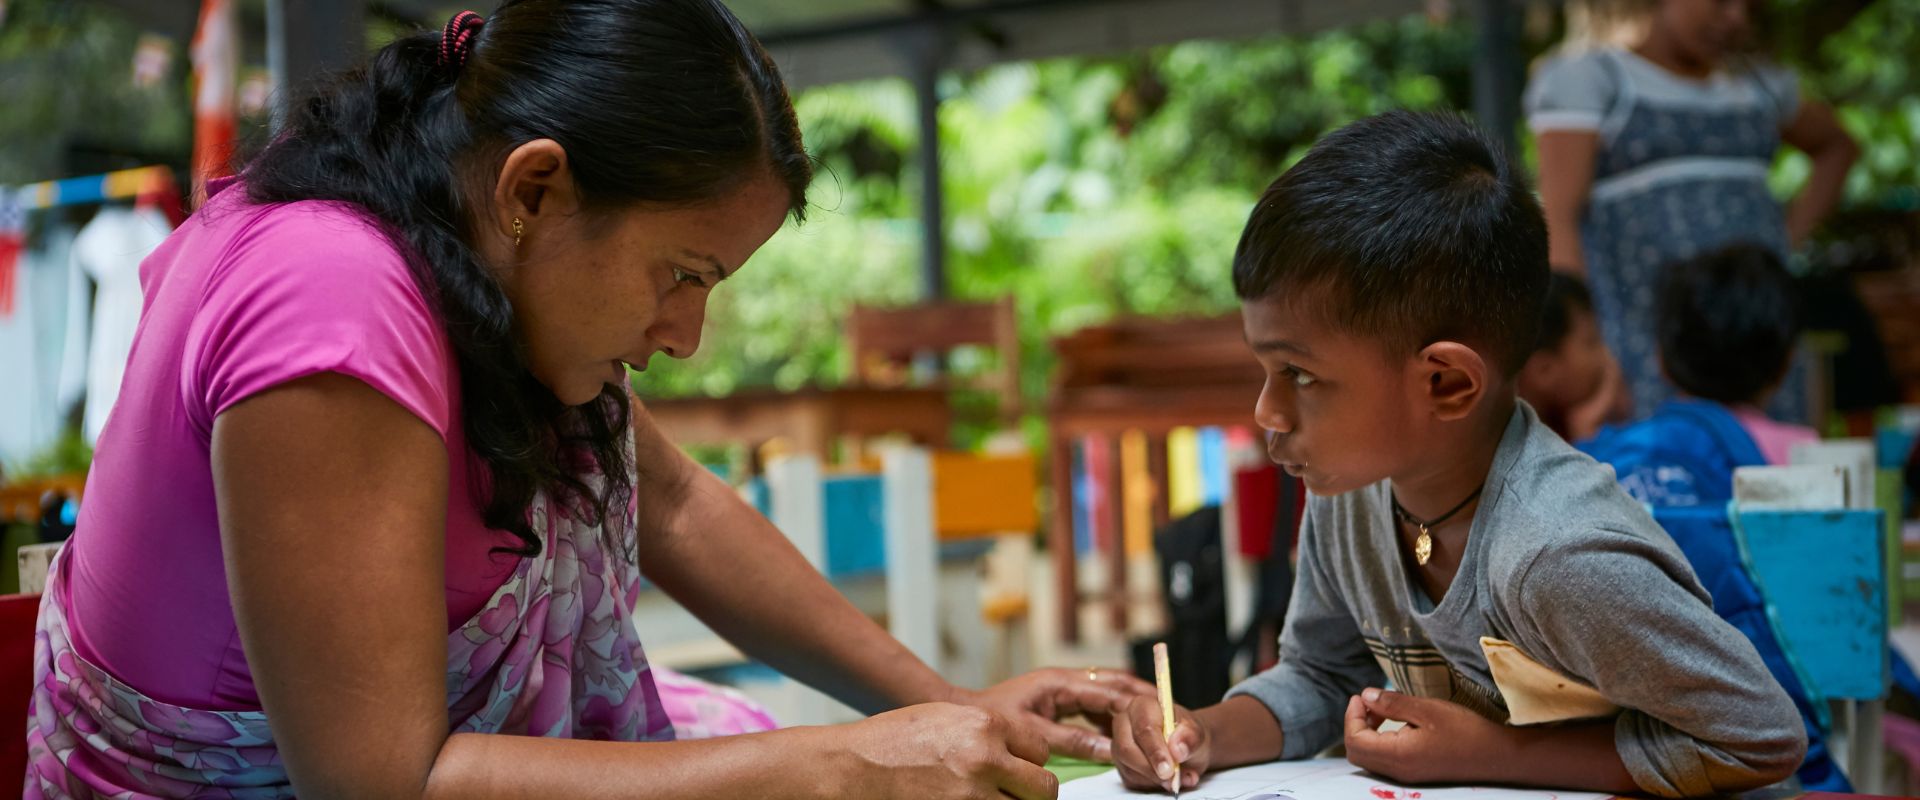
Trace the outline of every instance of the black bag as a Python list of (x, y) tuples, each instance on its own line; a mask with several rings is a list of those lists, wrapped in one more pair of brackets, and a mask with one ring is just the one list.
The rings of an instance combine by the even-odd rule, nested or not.
[[(1220, 507), (1207, 506), (1170, 523), (1154, 534), (1154, 546), (1160, 562), (1161, 583), (1167, 607), (1170, 630), (1166, 636), (1175, 702), (1192, 709), (1219, 703), (1229, 687), (1229, 663), (1233, 649), (1227, 628)], [(1150, 682), (1153, 678), (1151, 649), (1154, 639), (1133, 642), (1132, 654), (1136, 672)]]
[[(1276, 472), (1279, 488), (1272, 531), (1243, 531), (1241, 535), (1272, 535), (1271, 556), (1257, 565), (1252, 610), (1246, 631), (1229, 631), (1227, 621), (1221, 507), (1205, 506), (1155, 532), (1154, 546), (1160, 562), (1160, 578), (1171, 630), (1165, 634), (1176, 702), (1191, 709), (1220, 702), (1229, 688), (1233, 662), (1245, 658), (1250, 673), (1270, 664), (1276, 653), (1278, 635), (1287, 613), (1294, 582), (1290, 556), (1295, 535), (1296, 509), (1307, 501), (1306, 493), (1298, 480)], [(1153, 681), (1151, 646), (1155, 639), (1132, 641), (1132, 657), (1137, 675)]]

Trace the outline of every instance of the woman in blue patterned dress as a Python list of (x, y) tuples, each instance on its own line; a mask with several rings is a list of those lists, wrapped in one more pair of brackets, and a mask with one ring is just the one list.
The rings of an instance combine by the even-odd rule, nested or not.
[[(1675, 393), (1661, 374), (1653, 338), (1653, 291), (1662, 266), (1741, 239), (1761, 243), (1786, 258), (1833, 208), (1858, 149), (1826, 105), (1801, 97), (1795, 75), (1742, 54), (1750, 33), (1751, 0), (1658, 0), (1644, 39), (1633, 48), (1597, 47), (1559, 57), (1540, 69), (1525, 95), (1529, 123), (1538, 138), (1541, 195), (1551, 234), (1551, 258), (1555, 267), (1590, 282), (1604, 337), (1622, 367), (1637, 417), (1650, 413)], [(1768, 189), (1767, 172), (1782, 141), (1810, 155), (1812, 174), (1799, 194), (1784, 210)], [(1806, 420), (1806, 397), (1799, 374), (1789, 374), (1771, 409), (1779, 419)]]

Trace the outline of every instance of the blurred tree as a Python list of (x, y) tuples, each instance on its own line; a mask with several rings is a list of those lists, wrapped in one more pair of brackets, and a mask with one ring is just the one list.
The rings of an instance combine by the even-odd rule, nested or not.
[(191, 120), (186, 91), (187, 70), (184, 49), (175, 44), (165, 75), (145, 86), (135, 83), (136, 52), (142, 33), (108, 9), (89, 3), (66, 0), (7, 0), (4, 22), (0, 22), (0, 143), (0, 185), (67, 176), (68, 148), (82, 142), (91, 147), (158, 155), (179, 154), (182, 163), (190, 144)]
[[(1024, 389), (1032, 400), (1042, 399), (1053, 363), (1050, 337), (1120, 315), (1220, 314), (1236, 307), (1225, 275), (1241, 227), (1259, 191), (1328, 128), (1387, 108), (1467, 106), (1473, 38), (1466, 26), (1417, 17), (1372, 23), (1307, 38), (1276, 38), (1250, 43), (1191, 42), (1120, 58), (1089, 58), (1006, 65), (943, 80), (941, 116), (951, 295), (962, 299), (1016, 296), (1022, 322)], [(849, 372), (838, 328), (852, 302), (905, 303), (914, 300), (918, 231), (913, 212), (920, 177), (910, 158), (916, 143), (913, 97), (905, 81), (890, 80), (810, 89), (796, 99), (807, 142), (822, 166), (808, 222), (782, 231), (750, 262), (745, 280), (727, 284), (713, 296), (702, 352), (686, 362), (657, 363), (636, 382), (644, 394), (722, 393), (744, 385), (836, 384)]]
[[(1844, 25), (1808, 48), (1798, 66), (1810, 91), (1834, 105), (1844, 125), (1862, 145), (1862, 157), (1851, 174), (1846, 193), (1847, 204), (1865, 210), (1878, 208), (1912, 212), (1920, 209), (1920, 65), (1920, 0), (1875, 0), (1869, 4), (1854, 2), (1833, 4), (1837, 6), (1866, 6), (1847, 18)], [(1795, 181), (1808, 171), (1805, 159), (1796, 155), (1782, 166), (1782, 183)], [(1790, 0), (1788, 7), (1804, 7), (1809, 14), (1835, 14), (1824, 1)]]

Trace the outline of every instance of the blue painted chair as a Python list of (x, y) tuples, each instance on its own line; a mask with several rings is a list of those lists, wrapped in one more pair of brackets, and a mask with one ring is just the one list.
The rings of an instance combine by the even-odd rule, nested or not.
[(1718, 505), (1656, 508), (1653, 515), (1678, 544), (1711, 597), (1716, 612), (1751, 640), (1770, 672), (1793, 699), (1803, 719), (1809, 743), (1808, 754), (1796, 776), (1809, 791), (1852, 792), (1852, 787), (1830, 753), (1826, 740), (1831, 728), (1826, 697), (1816, 694), (1785, 645), (1790, 640), (1778, 631), (1764, 594), (1748, 568), (1726, 508)]

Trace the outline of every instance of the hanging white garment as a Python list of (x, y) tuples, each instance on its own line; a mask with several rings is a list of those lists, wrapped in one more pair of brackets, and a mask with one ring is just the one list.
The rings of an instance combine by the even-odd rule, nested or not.
[[(165, 239), (172, 229), (165, 215), (156, 209), (109, 206), (102, 209), (80, 232), (73, 243), (74, 288), (69, 294), (71, 310), (78, 304), (78, 313), (69, 316), (69, 334), (60, 383), (60, 406), (67, 409), (84, 394), (83, 433), (89, 445), (97, 441), (118, 395), (143, 304), (138, 265)], [(95, 285), (90, 313), (86, 308), (85, 280)]]
[(16, 468), (57, 442), (64, 420), (63, 406), (57, 402), (57, 386), (61, 373), (72, 262), (70, 252), (74, 229), (52, 223), (34, 237), (19, 259), (14, 313), (0, 318), (0, 375), (25, 376), (22, 385), (7, 384), (0, 392), (0, 464)]

